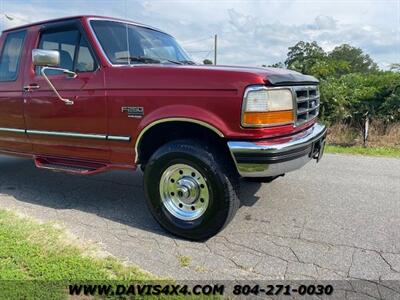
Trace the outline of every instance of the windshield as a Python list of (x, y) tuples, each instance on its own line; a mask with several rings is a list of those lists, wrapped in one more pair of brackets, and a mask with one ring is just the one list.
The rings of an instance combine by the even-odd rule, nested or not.
[(132, 64), (155, 63), (177, 63), (181, 64), (192, 62), (187, 53), (182, 49), (173, 37), (164, 33), (152, 29), (125, 23), (103, 20), (92, 20), (91, 24), (96, 36), (109, 60), (114, 64)]

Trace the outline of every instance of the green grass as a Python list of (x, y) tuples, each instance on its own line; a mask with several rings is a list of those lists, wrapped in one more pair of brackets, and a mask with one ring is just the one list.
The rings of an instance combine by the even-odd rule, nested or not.
[[(100, 252), (96, 248), (77, 244), (77, 240), (51, 224), (41, 224), (31, 219), (20, 217), (12, 212), (0, 209), (0, 300), (17, 299), (31, 300), (42, 299), (69, 299), (69, 285), (111, 285), (115, 291), (118, 285), (128, 286), (134, 284), (159, 284), (164, 288), (168, 284), (179, 284), (168, 278), (159, 278), (138, 268), (123, 265), (117, 260), (111, 257), (99, 258), (95, 254)], [(153, 296), (146, 296), (145, 299), (221, 299), (217, 296), (208, 296), (168, 295), (162, 294)], [(81, 294), (72, 299), (121, 299), (120, 296), (85, 296)], [(190, 258), (183, 256), (179, 258), (182, 265), (186, 267), (190, 262)], [(122, 299), (131, 299), (136, 296), (131, 295)]]
[(178, 257), (177, 257), (181, 267), (188, 267), (190, 265), (191, 261), (191, 257), (186, 256), (182, 255), (178, 255)]
[(330, 145), (326, 145), (325, 149), (326, 153), (352, 154), (357, 155), (377, 156), (396, 157), (400, 157), (400, 147), (373, 147), (351, 146), (342, 146)]
[(112, 281), (126, 282), (156, 280), (156, 277), (137, 268), (124, 266), (113, 258), (97, 258), (86, 255), (87, 249), (71, 242), (71, 238), (67, 239), (66, 234), (62, 231), (49, 224), (40, 224), (28, 219), (19, 217), (8, 211), (0, 210), (0, 299), (61, 299), (66, 297), (67, 283), (98, 282), (98, 284), (105, 284)]

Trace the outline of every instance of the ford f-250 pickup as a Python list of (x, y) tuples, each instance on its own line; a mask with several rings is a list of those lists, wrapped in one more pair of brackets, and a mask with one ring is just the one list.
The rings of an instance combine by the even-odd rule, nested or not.
[(239, 206), (238, 183), (240, 177), (251, 177), (255, 180), (268, 180), (299, 168), (312, 159), (321, 159), (327, 129), (316, 121), (319, 110), (319, 97), (318, 82), (314, 77), (283, 69), (196, 65), (172, 36), (152, 27), (124, 20), (94, 16), (78, 16), (42, 22), (5, 30), (0, 38), (0, 153), (32, 157), (37, 167), (85, 175), (93, 174), (113, 169), (135, 169), (139, 166), (144, 172), (144, 188), (149, 208), (157, 221), (170, 232), (185, 238), (196, 240), (207, 239), (222, 229), (233, 217)]

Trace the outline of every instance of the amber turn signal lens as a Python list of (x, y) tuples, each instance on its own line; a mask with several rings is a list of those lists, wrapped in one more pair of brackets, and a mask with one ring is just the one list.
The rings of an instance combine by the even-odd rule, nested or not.
[(283, 111), (279, 111), (259, 112), (244, 112), (243, 119), (243, 125), (247, 126), (252, 125), (272, 125), (277, 124), (290, 123), (294, 121), (293, 118), (293, 110), (287, 110)]

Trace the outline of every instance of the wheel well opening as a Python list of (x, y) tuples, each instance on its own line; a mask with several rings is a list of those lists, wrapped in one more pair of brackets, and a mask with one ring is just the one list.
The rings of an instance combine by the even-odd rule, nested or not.
[(161, 123), (154, 126), (144, 133), (138, 145), (138, 158), (137, 162), (144, 167), (154, 152), (163, 145), (171, 141), (181, 139), (196, 139), (215, 146), (219, 150), (224, 152), (231, 157), (227, 144), (224, 138), (220, 137), (217, 133), (210, 129), (201, 125), (194, 123), (182, 121), (171, 121), (169, 122)]

